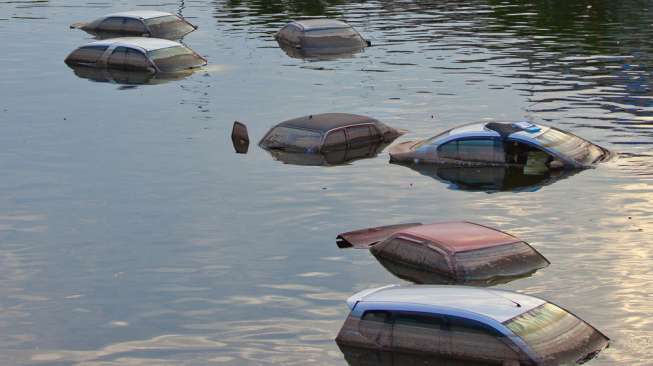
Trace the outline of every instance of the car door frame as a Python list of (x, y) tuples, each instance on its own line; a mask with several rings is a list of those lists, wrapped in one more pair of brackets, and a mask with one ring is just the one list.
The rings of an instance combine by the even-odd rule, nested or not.
[(151, 73), (159, 73), (160, 71), (156, 65), (151, 59), (148, 55), (146, 50), (140, 47), (137, 47), (122, 43), (117, 42), (109, 45), (102, 55), (98, 60), (96, 64), (98, 67), (109, 68), (108, 61), (109, 58), (116, 48), (123, 47), (128, 49), (135, 50), (143, 54), (148, 61), (149, 65), (155, 70)]

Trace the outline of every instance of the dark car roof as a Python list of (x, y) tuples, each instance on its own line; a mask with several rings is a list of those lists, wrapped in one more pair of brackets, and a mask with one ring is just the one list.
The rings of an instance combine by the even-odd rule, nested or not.
[(328, 113), (324, 114), (320, 114), (305, 116), (281, 122), (278, 126), (299, 128), (302, 129), (307, 129), (325, 132), (336, 128), (359, 124), (370, 123), (377, 124), (377, 120), (366, 116), (341, 113)]

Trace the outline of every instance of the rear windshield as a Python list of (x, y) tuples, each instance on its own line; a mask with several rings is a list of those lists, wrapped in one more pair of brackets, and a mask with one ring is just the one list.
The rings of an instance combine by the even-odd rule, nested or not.
[(316, 48), (327, 47), (331, 48), (336, 47), (363, 47), (365, 46), (364, 42), (358, 33), (351, 28), (333, 28), (329, 29), (317, 29), (305, 31), (302, 46), (306, 48)]
[(145, 24), (153, 35), (168, 35), (172, 34), (182, 36), (193, 31), (195, 27), (193, 27), (185, 21), (174, 15), (170, 15), (168, 16), (158, 17), (145, 20)]
[(480, 280), (485, 279), (489, 280), (500, 277), (510, 277), (530, 274), (536, 270), (547, 266), (548, 262), (537, 252), (527, 244), (523, 242), (514, 243), (476, 250), (457, 253), (455, 256), (455, 260), (459, 273), (463, 273), (466, 280)]
[(568, 156), (583, 165), (589, 165), (598, 161), (604, 157), (604, 151), (597, 146), (583, 139), (572, 134), (567, 133), (551, 127), (550, 129), (534, 138), (539, 141), (543, 146), (555, 151), (564, 156)]
[(262, 142), (263, 147), (270, 149), (308, 150), (315, 151), (319, 150), (322, 137), (322, 133), (316, 131), (280, 126), (271, 130)]
[(504, 323), (508, 328), (525, 341), (536, 354), (544, 365), (574, 364), (578, 361), (589, 358), (602, 349), (607, 343), (607, 339), (588, 324), (562, 309), (550, 303), (546, 303)]
[(85, 46), (78, 49), (69, 55), (65, 62), (71, 63), (78, 64), (84, 64), (95, 63), (99, 60), (106, 50), (107, 46), (92, 45), (94, 46)]
[(180, 46), (174, 46), (166, 48), (151, 51), (147, 52), (149, 56), (159, 68), (163, 72), (172, 72), (189, 68), (201, 66), (205, 65), (205, 60), (186, 47)]

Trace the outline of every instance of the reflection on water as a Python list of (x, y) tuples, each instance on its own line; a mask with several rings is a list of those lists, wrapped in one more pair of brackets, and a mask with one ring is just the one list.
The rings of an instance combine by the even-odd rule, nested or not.
[(345, 58), (350, 58), (359, 53), (364, 51), (364, 47), (356, 48), (352, 49), (351, 47), (341, 48), (336, 48), (332, 47), (326, 48), (298, 48), (282, 42), (278, 42), (279, 47), (291, 58), (302, 59), (307, 59), (313, 61), (318, 61), (335, 60)]
[[(345, 365), (342, 355), (332, 340), (348, 311), (342, 300), (355, 291), (400, 281), (362, 250), (344, 254), (331, 242), (336, 233), (377, 223), (428, 222), (464, 219), (491, 223), (532, 243), (553, 264), (530, 277), (498, 286), (538, 295), (559, 303), (605, 332), (614, 343), (590, 365), (648, 365), (653, 344), (651, 246), (653, 203), (651, 71), (651, 7), (636, 1), (496, 1), (492, 0), (393, 2), (312, 1), (203, 1), (135, 5), (183, 14), (200, 27), (184, 39), (214, 64), (229, 65), (220, 72), (200, 73), (155, 87), (123, 88), (80, 80), (61, 63), (69, 50), (88, 41), (85, 34), (67, 30), (70, 23), (125, 9), (121, 3), (19, 1), (0, 3), (0, 29), (8, 51), (0, 60), (3, 85), (0, 101), (0, 166), (6, 173), (0, 183), (0, 351), (0, 364), (158, 365), (187, 363)], [(502, 191), (491, 195), (452, 189), (404, 166), (388, 164), (386, 154), (325, 170), (273, 162), (265, 151), (251, 148), (247, 155), (235, 155), (229, 140), (232, 120), (246, 120), (251, 136), (260, 136), (285, 116), (343, 111), (372, 116), (409, 131), (403, 140), (426, 138), (436, 132), (473, 120), (533, 120), (568, 130), (622, 154), (618, 160), (564, 179), (528, 195)], [(289, 58), (273, 39), (274, 31), (300, 15), (322, 15), (347, 21), (376, 45), (345, 59), (312, 61)]]
[(305, 153), (281, 150), (282, 149), (274, 149), (266, 150), (273, 158), (286, 164), (310, 166), (330, 166), (346, 164), (357, 160), (375, 157), (385, 149), (390, 144), (384, 143), (376, 143), (360, 147), (348, 147), (344, 149), (338, 149), (327, 152), (309, 153)]
[(502, 191), (523, 192), (533, 192), (537, 191), (543, 187), (574, 175), (580, 172), (579, 170), (548, 170), (542, 174), (525, 174), (523, 168), (507, 167), (456, 167), (438, 166), (422, 164), (412, 164), (406, 166), (425, 176), (433, 178), (443, 183), (448, 184), (448, 188), (457, 190), (472, 191), (482, 191), (490, 193)]
[(74, 71), (75, 75), (81, 78), (96, 82), (103, 82), (127, 85), (145, 85), (160, 84), (172, 81), (182, 80), (193, 74), (194, 70), (185, 70), (173, 73), (159, 73), (132, 71), (122, 70), (107, 68), (99, 68), (83, 66), (75, 66), (67, 65)]

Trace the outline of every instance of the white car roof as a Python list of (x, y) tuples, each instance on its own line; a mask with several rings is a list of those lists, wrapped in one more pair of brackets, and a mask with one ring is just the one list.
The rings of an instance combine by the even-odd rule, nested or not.
[(397, 310), (402, 310), (402, 305), (413, 305), (432, 306), (439, 309), (446, 308), (465, 311), (485, 316), (500, 322), (504, 322), (546, 303), (546, 301), (538, 298), (510, 291), (462, 286), (454, 286), (446, 285), (440, 286), (415, 285), (411, 286), (389, 286), (363, 291), (354, 295), (347, 300), (349, 307), (353, 309), (357, 303), (370, 303), (377, 302), (397, 304)]
[(120, 17), (140, 19), (149, 19), (173, 15), (175, 15), (167, 12), (156, 11), (150, 10), (135, 10), (133, 11), (119, 12), (106, 15), (104, 18), (111, 17)]
[(350, 25), (341, 21), (325, 18), (317, 18), (315, 19), (309, 19), (294, 21), (293, 23), (297, 25), (305, 31), (317, 30), (322, 29), (348, 29), (352, 27)]
[(85, 45), (86, 46), (96, 45), (101, 46), (110, 46), (118, 43), (121, 45), (130, 46), (144, 49), (149, 51), (178, 46), (186, 47), (179, 43), (169, 40), (146, 37), (121, 37), (119, 38), (113, 38), (91, 42)]

